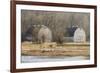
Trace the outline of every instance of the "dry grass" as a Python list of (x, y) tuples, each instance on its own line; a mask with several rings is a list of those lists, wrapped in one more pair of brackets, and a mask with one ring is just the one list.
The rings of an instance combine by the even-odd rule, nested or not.
[(27, 55), (42, 56), (89, 56), (90, 48), (90, 47), (89, 43), (65, 43), (61, 45), (60, 43), (59, 45), (54, 42), (52, 43), (37, 44), (33, 44), (30, 42), (23, 42), (22, 45), (22, 55)]

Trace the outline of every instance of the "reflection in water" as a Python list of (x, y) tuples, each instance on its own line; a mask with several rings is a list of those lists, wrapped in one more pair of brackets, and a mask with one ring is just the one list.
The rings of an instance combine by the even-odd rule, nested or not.
[(22, 56), (21, 58), (21, 62), (24, 63), (38, 62), (48, 62), (61, 61), (72, 61), (85, 60), (89, 60), (89, 57), (83, 56), (54, 56), (56, 57), (50, 56), (52, 57), (44, 56)]

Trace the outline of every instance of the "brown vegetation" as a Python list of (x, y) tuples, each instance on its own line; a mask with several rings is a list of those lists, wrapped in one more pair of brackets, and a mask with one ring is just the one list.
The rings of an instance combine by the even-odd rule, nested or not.
[(26, 55), (39, 56), (89, 56), (90, 55), (89, 51), (90, 53), (90, 47), (89, 43), (65, 43), (62, 45), (54, 43), (56, 42), (52, 43), (48, 43), (38, 44), (33, 44), (30, 42), (23, 42), (22, 45), (22, 55)]

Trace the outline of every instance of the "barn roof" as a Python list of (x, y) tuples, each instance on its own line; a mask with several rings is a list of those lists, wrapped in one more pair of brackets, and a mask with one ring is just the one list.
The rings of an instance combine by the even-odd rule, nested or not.
[(75, 30), (79, 27), (70, 27), (66, 29), (68, 30), (67, 31), (68, 37), (73, 37), (74, 35)]

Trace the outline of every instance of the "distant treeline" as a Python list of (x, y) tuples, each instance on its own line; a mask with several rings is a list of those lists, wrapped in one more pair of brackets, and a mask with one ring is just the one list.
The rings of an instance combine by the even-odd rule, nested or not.
[[(37, 25), (36, 26), (40, 25), (44, 25), (48, 27), (52, 32), (53, 37), (53, 41), (55, 41), (62, 38), (62, 37), (66, 37), (70, 35), (69, 34), (68, 29), (74, 27), (72, 26), (79, 27), (80, 27), (84, 29), (86, 33), (86, 37), (88, 42), (90, 39), (90, 14), (88, 13), (70, 12), (62, 12), (46, 11), (30, 10), (22, 10), (21, 13), (21, 26), (22, 40), (26, 35), (30, 35), (31, 37), (32, 33), (32, 26), (35, 25), (33, 26)], [(35, 27), (36, 31), (34, 31), (34, 36), (36, 39), (37, 35), (37, 34), (40, 28), (36, 28)]]

